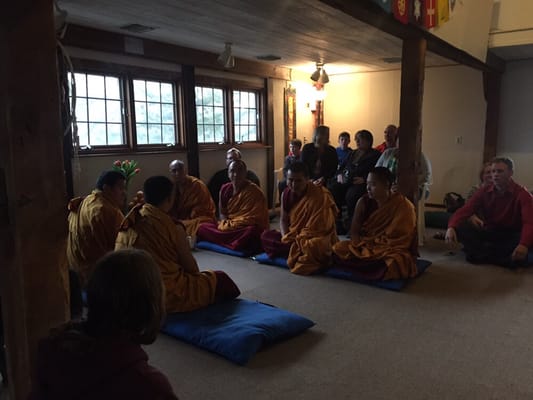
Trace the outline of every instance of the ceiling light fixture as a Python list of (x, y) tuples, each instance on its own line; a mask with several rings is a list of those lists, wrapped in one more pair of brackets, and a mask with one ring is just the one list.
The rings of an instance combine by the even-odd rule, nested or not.
[(324, 63), (318, 62), (316, 64), (317, 69), (313, 73), (310, 78), (312, 81), (316, 82), (321, 85), (323, 85), (329, 82), (329, 77), (324, 69)]
[(232, 48), (231, 50), (232, 43), (228, 42), (226, 42), (224, 51), (218, 56), (217, 61), (220, 65), (221, 65), (226, 69), (233, 69), (235, 66), (235, 59), (233, 55), (232, 54)]

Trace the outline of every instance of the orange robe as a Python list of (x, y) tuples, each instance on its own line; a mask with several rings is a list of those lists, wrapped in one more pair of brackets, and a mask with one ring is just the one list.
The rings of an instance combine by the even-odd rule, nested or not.
[(68, 207), (70, 212), (68, 217), (69, 231), (67, 249), (67, 256), (70, 267), (78, 272), (82, 286), (86, 285), (94, 269), (96, 261), (108, 252), (113, 250), (120, 225), (124, 217), (120, 209), (115, 206), (100, 190), (95, 190), (85, 198), (79, 197), (70, 200)]
[(217, 219), (215, 218), (216, 210), (214, 202), (205, 184), (198, 178), (191, 176), (187, 176), (185, 183), (176, 186), (175, 204), (169, 213), (173, 218), (182, 222), (186, 229), (187, 235), (195, 236), (199, 225), (204, 222), (213, 222)]
[(292, 243), (287, 261), (291, 272), (303, 275), (309, 275), (315, 273), (329, 265), (332, 253), (332, 247), (338, 240), (336, 233), (335, 219), (338, 211), (331, 193), (323, 187), (316, 186), (309, 181), (304, 197), (293, 206), (289, 213), (289, 225), (288, 232), (280, 239), (284, 243)]
[(413, 247), (416, 230), (416, 214), (413, 204), (405, 197), (398, 193), (392, 195), (383, 205), (370, 214), (362, 226), (362, 232), (359, 242), (343, 241), (336, 244), (333, 249), (334, 253), (343, 260), (349, 260), (354, 262), (354, 267), (357, 267), (357, 260), (368, 261), (383, 260), (387, 267), (383, 279), (396, 279), (414, 277), (417, 272)]
[(132, 247), (142, 249), (151, 254), (160, 269), (166, 292), (166, 311), (170, 313), (175, 312), (185, 312), (201, 308), (215, 302), (216, 278), (215, 272), (209, 271), (200, 272), (188, 244), (184, 227), (180, 224), (175, 224), (170, 216), (158, 208), (150, 204), (146, 204), (141, 207), (134, 208), (125, 218), (116, 241), (116, 249)]
[(232, 195), (226, 203), (224, 199), (224, 191), (231, 189), (231, 183), (224, 184), (221, 190), (221, 214), (225, 215), (226, 219), (219, 221), (217, 228), (221, 231), (229, 231), (249, 226), (256, 226), (261, 230), (267, 229), (269, 225), (268, 209), (266, 199), (260, 188), (248, 180), (246, 184), (239, 192)]

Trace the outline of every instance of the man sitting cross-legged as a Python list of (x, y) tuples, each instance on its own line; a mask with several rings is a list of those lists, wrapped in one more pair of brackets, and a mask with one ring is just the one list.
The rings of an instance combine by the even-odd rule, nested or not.
[[(508, 158), (494, 158), (492, 162), (492, 183), (481, 187), (467, 202), (463, 207), (456, 211), (450, 219), (446, 236), (447, 241), (453, 243), (459, 241), (463, 244), (467, 262), (475, 263), (485, 263), (499, 265), (510, 268), (520, 266), (526, 263), (529, 249), (533, 244), (533, 199), (531, 194), (523, 187), (515, 183), (512, 178), (514, 168), (513, 161)], [(468, 220), (474, 214), (479, 217)]]
[(309, 179), (309, 173), (306, 165), (301, 162), (295, 162), (289, 167), (287, 175), (287, 187), (282, 194), (280, 232), (275, 230), (266, 232), (261, 236), (263, 247), (270, 257), (287, 257), (287, 262), (291, 272), (304, 275), (312, 274), (329, 265), (331, 257), (332, 245), (338, 241), (335, 226), (335, 220), (337, 213), (337, 209), (331, 193), (323, 187), (314, 185)]
[(220, 220), (217, 224), (213, 223), (204, 223), (200, 225), (197, 234), (198, 240), (205, 240), (234, 250), (252, 254), (260, 252), (260, 235), (269, 226), (268, 211), (266, 200), (264, 194), (258, 186), (246, 179), (247, 169), (246, 164), (241, 160), (234, 160), (229, 164), (228, 173), (231, 182), (223, 185), (220, 191), (219, 207), (220, 211)]
[(416, 227), (416, 216), (413, 204), (400, 193), (393, 193), (391, 189), (394, 177), (386, 167), (376, 167), (370, 171), (367, 180), (367, 195), (361, 197), (357, 203), (351, 227), (351, 239), (337, 243), (333, 248), (335, 265), (360, 272), (362, 276), (372, 280), (383, 279), (396, 279), (414, 277), (417, 272), (415, 261), (416, 257), (415, 239)]
[(232, 299), (239, 295), (240, 291), (228, 275), (221, 271), (200, 271), (187, 242), (185, 228), (180, 224), (175, 224), (168, 213), (173, 203), (173, 183), (165, 176), (155, 176), (146, 180), (144, 184), (144, 194), (146, 203), (135, 207), (130, 211), (124, 220), (117, 238), (116, 249), (132, 247), (147, 251), (154, 259), (160, 269), (166, 292), (166, 311), (170, 313), (190, 311), (204, 307), (215, 302)]
[(175, 185), (174, 188), (175, 193), (174, 200), (174, 204), (170, 211), (170, 215), (176, 220), (182, 221), (188, 235), (195, 236), (199, 225), (204, 222), (214, 222), (216, 219), (215, 214), (216, 212), (215, 205), (205, 184), (199, 179), (195, 177), (187, 175), (186, 168), (182, 160), (174, 160), (169, 165), (169, 170), (174, 180)]

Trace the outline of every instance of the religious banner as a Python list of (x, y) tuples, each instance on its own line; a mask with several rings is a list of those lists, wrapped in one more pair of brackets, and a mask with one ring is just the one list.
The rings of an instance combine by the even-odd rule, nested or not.
[(288, 154), (288, 145), (290, 141), (296, 138), (296, 89), (290, 86), (287, 88), (285, 88), (284, 105), (284, 113), (285, 147), (285, 153)]
[(437, 25), (442, 25), (445, 23), (449, 20), (449, 10), (450, 5), (449, 4), (449, 0), (437, 0)]
[(393, 0), (392, 7), (395, 18), (404, 24), (407, 24), (409, 21), (409, 6), (410, 0)]
[(379, 5), (382, 9), (388, 13), (392, 13), (392, 8), (391, 1), (393, 0), (373, 0), (373, 2)]
[(409, 17), (409, 21), (413, 24), (421, 27), (425, 27), (425, 0), (412, 0), (410, 8)]
[(436, 26), (437, 21), (436, 0), (424, 0), (425, 7), (425, 21), (424, 26), (426, 29), (430, 29)]

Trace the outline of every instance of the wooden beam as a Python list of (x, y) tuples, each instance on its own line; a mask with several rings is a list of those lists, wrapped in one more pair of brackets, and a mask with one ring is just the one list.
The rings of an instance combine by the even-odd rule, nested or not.
[(35, 359), (38, 340), (48, 334), (49, 329), (65, 321), (68, 315), (68, 278), (66, 266), (66, 199), (62, 147), (62, 132), (60, 118), (60, 99), (56, 58), (56, 43), (52, 0), (20, 0), (6, 5), (2, 12), (0, 28), (0, 55), (2, 67), (0, 74), (0, 179), (0, 188), (4, 218), (0, 219), (0, 284), (9, 376), (9, 399), (25, 399), (31, 386), (30, 375)]
[(267, 155), (267, 186), (266, 184), (267, 192), (268, 207), (273, 208), (277, 200), (273, 199), (273, 194), (276, 189), (273, 182), (274, 176), (274, 105), (274, 84), (272, 79), (266, 79), (266, 100), (265, 98), (266, 107), (265, 136), (265, 140)]
[(372, 1), (368, 0), (319, 0), (322, 2), (376, 28), (401, 39), (418, 38), (424, 38), (427, 43), (427, 50), (446, 58), (481, 71), (496, 71), (503, 72), (501, 63), (491, 57), (487, 57), (487, 62), (483, 62), (464, 51), (439, 38), (428, 31), (410, 24), (405, 25), (396, 20), (392, 14), (388, 14)]
[(189, 65), (182, 65), (182, 73), (184, 121), (184, 131), (185, 143), (187, 150), (188, 173), (193, 176), (200, 177), (199, 148), (198, 142), (197, 125), (195, 94), (195, 74), (194, 67)]
[(426, 41), (422, 38), (404, 40), (402, 50), (401, 94), (400, 105), (400, 127), (399, 150), (399, 164), (398, 168), (399, 186), (400, 191), (416, 205), (418, 200), (418, 174), (420, 167), (420, 162), (422, 131), (422, 113), (424, 82)]
[[(75, 25), (70, 25), (62, 42), (66, 45), (107, 52), (158, 60), (213, 69), (224, 70), (216, 61), (218, 55), (213, 53), (136, 37)], [(231, 72), (265, 78), (272, 78), (290, 80), (290, 69), (283, 67), (270, 65), (265, 63), (237, 58), (235, 64), (235, 68)], [(125, 48), (125, 41), (126, 37), (142, 42), (143, 54), (128, 53)]]
[(483, 78), (485, 98), (487, 103), (484, 146), (483, 158), (484, 162), (489, 161), (497, 155), (497, 143), (499, 131), (500, 100), (501, 92), (501, 84), (502, 74), (495, 72), (484, 72)]

